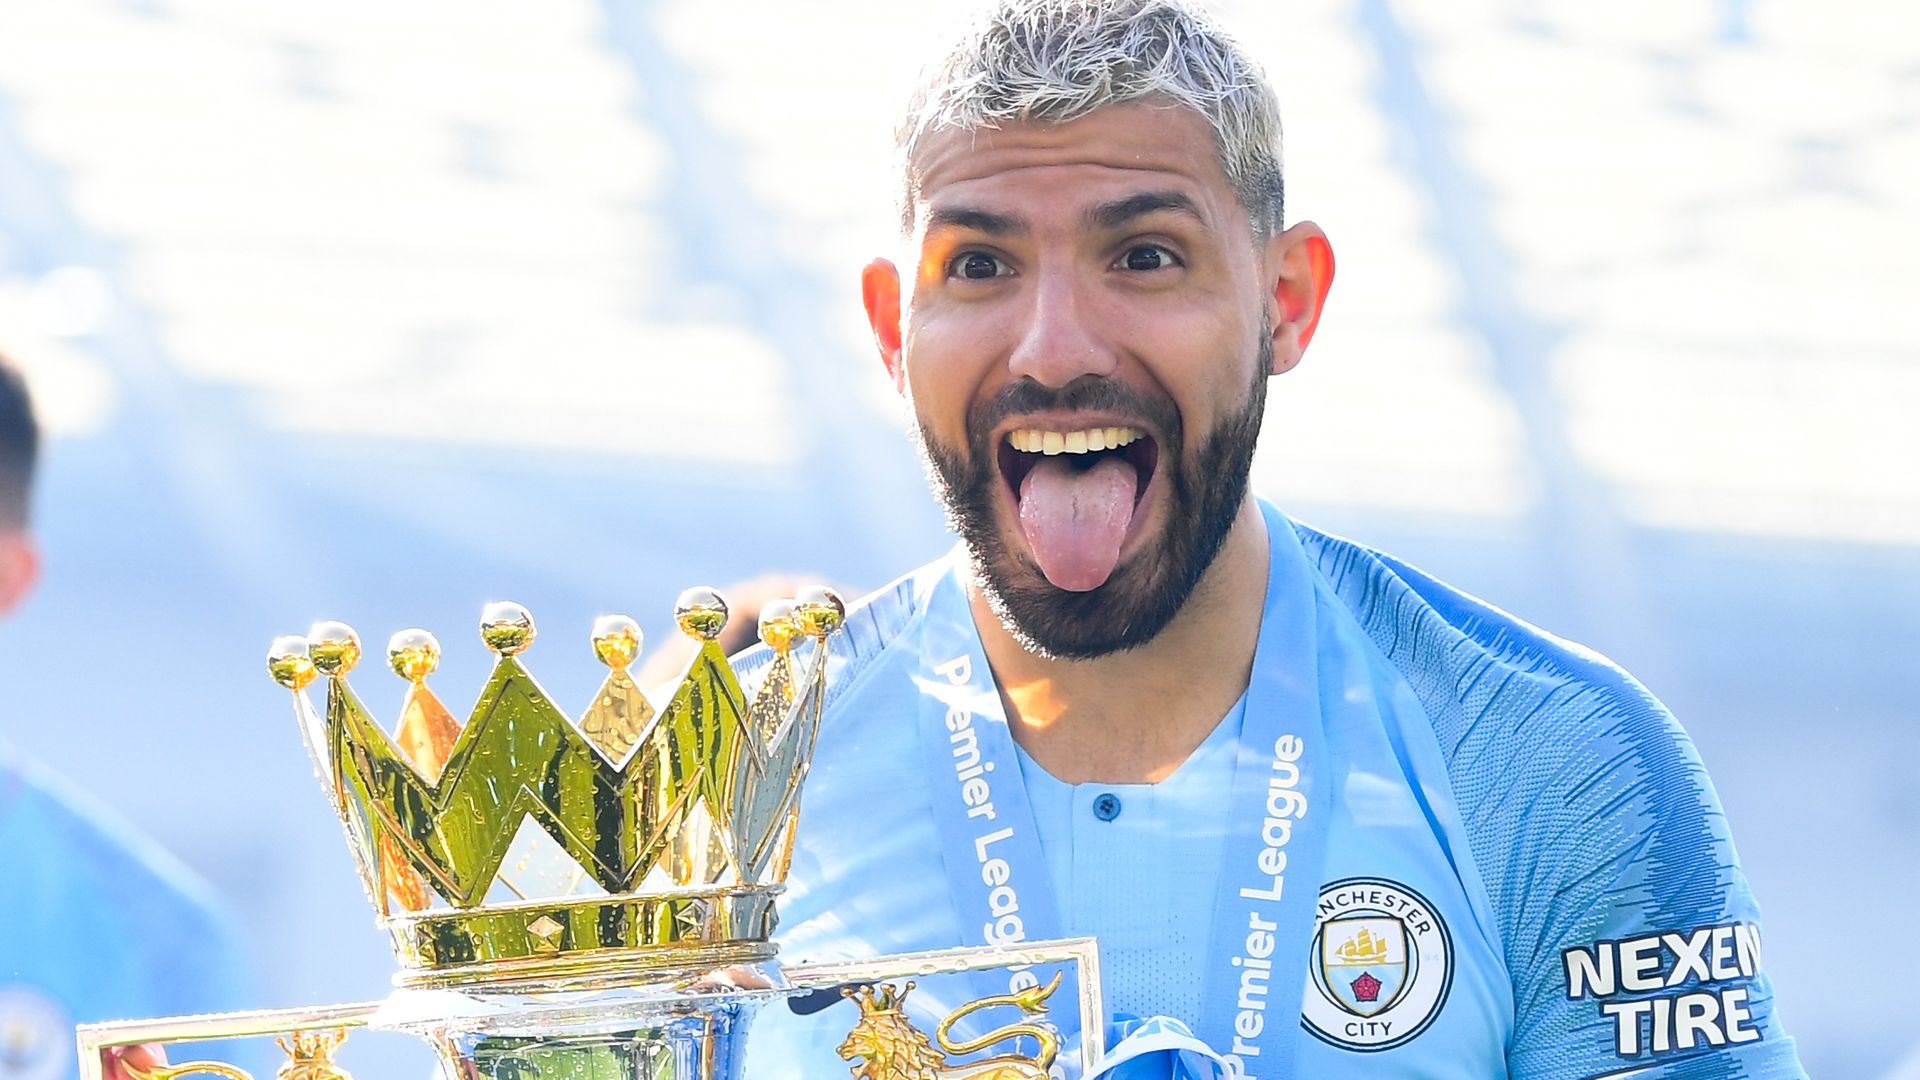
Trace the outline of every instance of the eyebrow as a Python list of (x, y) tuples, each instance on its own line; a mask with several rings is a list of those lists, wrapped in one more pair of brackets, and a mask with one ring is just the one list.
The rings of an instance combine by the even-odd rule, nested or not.
[(1026, 221), (1013, 216), (969, 207), (943, 207), (932, 210), (928, 217), (928, 231), (943, 228), (955, 228), (975, 231), (995, 236), (1026, 235), (1029, 231)]
[[(1119, 228), (1141, 217), (1160, 212), (1183, 213), (1204, 225), (1207, 221), (1195, 202), (1184, 193), (1174, 190), (1139, 193), (1089, 208), (1083, 216), (1084, 223), (1091, 229), (1110, 230)], [(963, 229), (995, 236), (1024, 236), (1030, 232), (1027, 222), (1016, 216), (966, 206), (948, 206), (932, 210), (928, 217), (928, 231), (946, 228)]]
[(1118, 229), (1136, 219), (1156, 212), (1169, 211), (1186, 214), (1204, 225), (1206, 220), (1193, 200), (1180, 191), (1166, 190), (1140, 193), (1089, 208), (1084, 215), (1085, 224), (1091, 229), (1104, 230)]

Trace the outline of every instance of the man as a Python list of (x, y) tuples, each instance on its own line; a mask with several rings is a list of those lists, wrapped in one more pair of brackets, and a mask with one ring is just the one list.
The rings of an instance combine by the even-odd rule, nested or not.
[[(1375, 552), (1297, 525), (1247, 491), (1268, 381), (1300, 363), (1334, 276), (1333, 252), (1319, 227), (1283, 221), (1277, 106), (1265, 78), (1239, 45), (1181, 0), (1000, 0), (927, 75), (901, 128), (909, 260), (868, 265), (861, 289), (883, 365), (914, 411), (918, 446), (960, 541), (958, 551), (858, 604), (836, 646), (838, 668), (803, 811), (782, 936), (790, 962), (1087, 934), (1099, 937), (1116, 1060), (1151, 1046), (1184, 1046), (1183, 1063), (1242, 1077), (1803, 1076), (1773, 1009), (1753, 903), (1702, 765), (1679, 727), (1645, 690), (1611, 665)], [(830, 1054), (793, 1048), (804, 1075), (828, 1075)], [(1162, 1053), (1120, 1067), (1171, 1071)], [(969, 992), (1007, 992), (1004, 971)]]
[[(239, 1008), (245, 1005), (238, 947), (225, 921), (216, 914), (206, 887), (175, 860), (53, 775), (0, 744), (0, 1080), (64, 1080), (77, 1075), (73, 1024)], [(11, 613), (37, 580), (38, 556), (28, 528), (30, 496), (39, 443), (38, 425), (20, 372), (0, 356), (0, 615)], [(152, 1062), (153, 1054), (136, 1050), (135, 1064)]]

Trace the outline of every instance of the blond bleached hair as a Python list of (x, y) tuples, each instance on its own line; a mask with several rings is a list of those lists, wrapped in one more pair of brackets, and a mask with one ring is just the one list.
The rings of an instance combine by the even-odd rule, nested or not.
[(981, 130), (1013, 123), (1064, 124), (1108, 105), (1157, 101), (1194, 110), (1211, 125), (1221, 170), (1251, 219), (1257, 239), (1278, 231), (1283, 223), (1282, 134), (1276, 95), (1259, 64), (1210, 15), (1184, 0), (995, 0), (977, 14), (951, 49), (924, 72), (896, 136), (906, 178), (902, 216), (903, 230), (912, 233), (919, 192), (916, 153), (929, 136), (948, 129)]

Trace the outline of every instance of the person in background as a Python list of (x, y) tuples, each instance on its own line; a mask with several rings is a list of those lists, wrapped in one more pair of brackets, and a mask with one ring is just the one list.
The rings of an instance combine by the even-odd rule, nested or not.
[[(240, 945), (206, 884), (160, 847), (67, 782), (0, 741), (0, 1080), (69, 1080), (77, 1075), (75, 1023), (239, 1009), (247, 1004)], [(41, 436), (25, 381), (13, 363), (0, 356), (0, 617), (13, 613), (29, 594), (38, 576), (39, 556), (30, 529), (30, 503)], [(0, 732), (35, 722), (61, 722), (59, 718), (8, 716), (0, 721)], [(153, 1060), (154, 1054), (134, 1052), (125, 1059), (136, 1065)], [(126, 1075), (112, 1062), (110, 1074)]]

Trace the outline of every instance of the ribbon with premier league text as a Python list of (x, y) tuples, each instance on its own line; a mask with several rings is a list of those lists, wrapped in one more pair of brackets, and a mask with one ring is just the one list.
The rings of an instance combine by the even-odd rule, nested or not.
[[(921, 642), (922, 671), (917, 675), (921, 697), (920, 741), (925, 755), (946, 871), (967, 944), (1008, 946), (1061, 937), (1061, 924), (1012, 740), (995, 684), (954, 574), (948, 571), (936, 579)], [(974, 973), (975, 997), (995, 996), (1045, 984), (1052, 972), (1019, 967)]]
[[(1316, 768), (1324, 750), (1324, 714), (1342, 710), (1340, 702), (1322, 703), (1320, 674), (1318, 602), (1312, 573), (1289, 521), (1263, 504), (1270, 547), (1269, 580), (1231, 788), (1229, 833), (1203, 979), (1197, 1037), (1152, 1021), (1120, 1040), (1107, 1055), (1109, 1077), (1135, 1077), (1149, 1058), (1191, 1076), (1206, 1058), (1221, 1075), (1276, 1080), (1290, 1076), (1323, 862), (1329, 793)], [(934, 583), (923, 625), (920, 730), (949, 883), (968, 943), (1001, 945), (1063, 936), (1063, 927), (1020, 774), (1015, 745), (960, 582), (958, 558)], [(1008, 993), (1003, 972), (977, 986), (982, 995)], [(1016, 971), (1011, 977), (1016, 988), (1039, 973)]]

